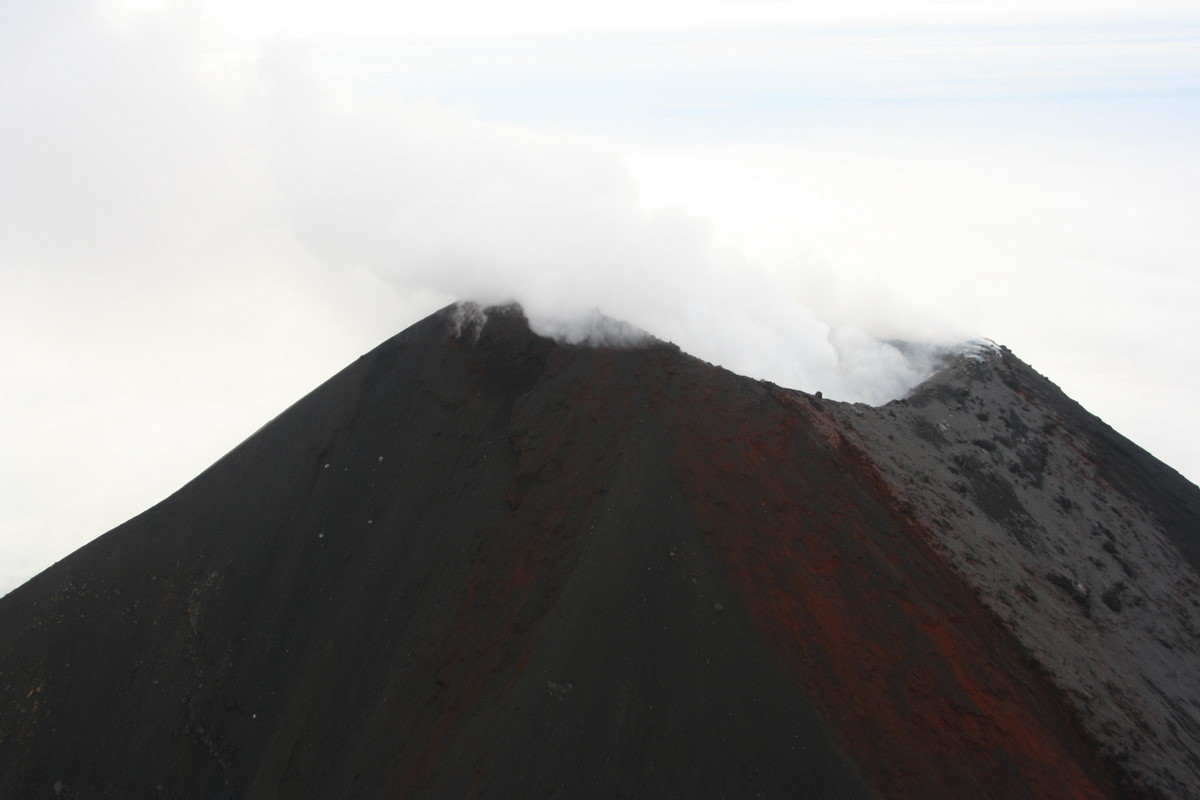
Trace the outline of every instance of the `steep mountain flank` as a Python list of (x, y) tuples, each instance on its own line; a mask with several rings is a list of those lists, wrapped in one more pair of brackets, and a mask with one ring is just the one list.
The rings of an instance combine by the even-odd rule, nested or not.
[(566, 346), (532, 334), (519, 310), (458, 306), (437, 313), (347, 367), (176, 493), (0, 599), (0, 797), (577, 797), (1070, 798), (1188, 796), (1196, 789), (1196, 573), (1183, 554), (1194, 554), (1198, 490), (1094, 420), (1004, 350), (966, 355), (907, 400), (878, 409), (840, 404), (736, 376), (654, 341), (630, 349)]

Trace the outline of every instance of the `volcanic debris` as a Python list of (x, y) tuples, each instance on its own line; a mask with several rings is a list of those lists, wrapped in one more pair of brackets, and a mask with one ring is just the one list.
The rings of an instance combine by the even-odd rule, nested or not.
[(564, 345), (533, 334), (519, 309), (455, 305), (431, 316), (351, 364), (170, 497), (0, 598), (0, 798), (34, 797), (457, 797), (1184, 798), (1200, 796), (1200, 490), (1084, 410), (1003, 347), (968, 347), (907, 398), (878, 408), (845, 404), (737, 376), (648, 338), (621, 347)]

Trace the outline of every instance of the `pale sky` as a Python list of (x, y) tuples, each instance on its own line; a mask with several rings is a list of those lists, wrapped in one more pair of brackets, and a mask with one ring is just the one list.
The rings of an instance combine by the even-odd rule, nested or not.
[(571, 3), (48, 0), (0, 3), (0, 429), (9, 448), (0, 471), (0, 594), (168, 494), (359, 354), (452, 299), (518, 299), (543, 316), (598, 309), (628, 319), (710, 361), (806, 390), (873, 402), (901, 390), (910, 376), (878, 338), (941, 342), (983, 336), (1007, 345), (1085, 406), (1195, 481), (1200, 478), (1200, 351), (1194, 333), (1200, 288), (1200, 8), (1193, 2), (640, 2)]

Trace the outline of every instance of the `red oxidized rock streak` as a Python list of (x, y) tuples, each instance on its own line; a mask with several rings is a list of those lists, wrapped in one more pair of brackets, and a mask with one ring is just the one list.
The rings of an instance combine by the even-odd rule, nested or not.
[(736, 585), (751, 617), (785, 655), (796, 679), (810, 693), (884, 796), (922, 798), (996, 797), (1091, 798), (1105, 796), (1070, 752), (1078, 743), (1066, 744), (1025, 705), (1039, 678), (1010, 664), (990, 664), (992, 652), (1009, 645), (980, 640), (1007, 636), (925, 544), (925, 534), (892, 508), (874, 473), (843, 448), (834, 451), (813, 411), (803, 416), (800, 404), (781, 405), (764, 396), (752, 409), (722, 404), (723, 394), (690, 386), (677, 405), (676, 456), (697, 519)]

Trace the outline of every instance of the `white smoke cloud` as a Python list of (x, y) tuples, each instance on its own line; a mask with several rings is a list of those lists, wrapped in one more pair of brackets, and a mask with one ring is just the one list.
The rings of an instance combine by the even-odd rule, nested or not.
[[(641, 210), (632, 179), (617, 155), (552, 132), (480, 120), (462, 109), (334, 93), (306, 71), (304, 44), (284, 39), (269, 41), (251, 58), (216, 57), (210, 32), (187, 6), (121, 17), (118, 27), (81, 3), (69, 23), (43, 31), (33, 44), (9, 56), (4, 97), (6, 124), (0, 138), (10, 179), (0, 191), (0, 231), (22, 269), (55, 271), (96, 286), (227, 280), (228, 251), (249, 246), (285, 278), (296, 273), (375, 276), (404, 297), (417, 293), (490, 303), (517, 301), (540, 330), (582, 342), (595, 335), (594, 309), (675, 342), (689, 352), (739, 372), (840, 398), (878, 403), (899, 395), (922, 376), (900, 352), (847, 326), (824, 323), (776, 273), (717, 243), (707, 222), (678, 209)], [(290, 236), (305, 248), (300, 255), (283, 245)]]
[(640, 210), (635, 186), (617, 156), (545, 131), (479, 120), (462, 111), (429, 103), (401, 104), (328, 94), (304, 70), (303, 49), (283, 40), (266, 46), (260, 60), (269, 157), (281, 203), (301, 241), (327, 266), (365, 268), (403, 293), (423, 287), (451, 297), (487, 303), (520, 302), (538, 330), (581, 342), (595, 336), (594, 309), (673, 341), (691, 353), (743, 373), (840, 398), (879, 403), (898, 396), (926, 375), (897, 350), (844, 323), (835, 327), (818, 319), (802, 298), (772, 271), (717, 243), (709, 224), (679, 209)]

